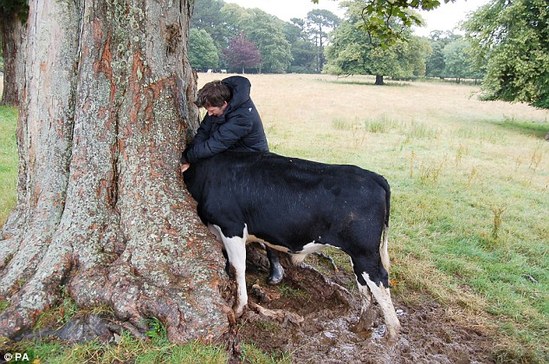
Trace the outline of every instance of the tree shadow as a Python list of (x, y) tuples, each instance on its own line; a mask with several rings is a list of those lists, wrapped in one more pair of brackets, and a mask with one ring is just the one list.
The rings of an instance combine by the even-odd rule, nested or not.
[(375, 84), (375, 80), (370, 82), (364, 81), (341, 81), (337, 80), (339, 81), (327, 81), (331, 83), (350, 85), (357, 85), (372, 86), (393, 87), (407, 87), (411, 86), (409, 83), (413, 81), (402, 81), (388, 80), (384, 80), (384, 81), (383, 85), (377, 85)]
[(549, 135), (549, 123), (536, 122), (532, 121), (524, 121), (516, 120), (513, 118), (504, 120), (503, 122), (496, 124), (508, 130), (516, 131), (520, 133), (542, 139)]

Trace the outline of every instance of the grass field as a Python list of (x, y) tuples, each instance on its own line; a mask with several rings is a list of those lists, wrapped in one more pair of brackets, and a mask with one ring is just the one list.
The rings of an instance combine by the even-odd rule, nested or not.
[(16, 139), (15, 133), (17, 112), (15, 108), (4, 107), (0, 107), (0, 226), (3, 225), (9, 213), (16, 203), (16, 185), (18, 165), (18, 161)]
[[(394, 294), (397, 299), (411, 304), (433, 299), (444, 305), (450, 315), (473, 324), (497, 338), (493, 359), (503, 362), (543, 362), (548, 359), (549, 323), (549, 144), (543, 137), (549, 130), (549, 113), (520, 104), (478, 101), (478, 87), (441, 83), (391, 83), (384, 87), (373, 86), (373, 79), (358, 76), (345, 78), (321, 75), (248, 75), (252, 83), (252, 96), (262, 116), (271, 148), (276, 153), (331, 163), (355, 164), (382, 174), (389, 180), (393, 191), (390, 242)], [(2, 187), (0, 206), (0, 223), (6, 219), (8, 209), (14, 205), (16, 172), (15, 115), (13, 109), (0, 108), (0, 180)], [(222, 75), (199, 74), (199, 86)]]

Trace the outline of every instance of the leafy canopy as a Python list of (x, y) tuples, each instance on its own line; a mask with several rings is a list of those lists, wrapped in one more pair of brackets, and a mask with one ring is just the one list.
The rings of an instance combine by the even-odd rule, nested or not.
[[(401, 30), (409, 28), (414, 25), (422, 25), (422, 20), (416, 11), (421, 10), (431, 10), (436, 8), (441, 4), (441, 0), (356, 0), (352, 2), (354, 7), (358, 9), (360, 14), (364, 21), (360, 28), (373, 39), (378, 39), (381, 46), (388, 46), (405, 37)], [(348, 2), (345, 1), (341, 3), (345, 6), (349, 6)], [(318, 0), (312, 0), (313, 3), (318, 3)], [(444, 0), (445, 3), (451, 0)], [(399, 23), (399, 27), (394, 26)]]
[(193, 68), (204, 70), (204, 69), (217, 68), (219, 64), (219, 56), (214, 41), (210, 35), (203, 29), (191, 28), (189, 35), (189, 43), (193, 45), (189, 49), (189, 60)]
[(483, 84), (486, 99), (497, 99), (507, 101), (515, 101), (526, 102), (538, 107), (549, 108), (549, 7), (546, 0), (493, 0), (479, 9), (465, 24), (467, 35), (473, 40), (474, 52), (477, 56), (477, 64), (486, 64), (486, 74)]
[[(390, 76), (394, 78), (410, 78), (425, 75), (425, 60), (431, 49), (426, 40), (412, 36), (410, 28), (402, 25), (396, 19), (387, 25), (393, 30), (398, 29), (399, 36), (388, 39), (386, 34), (377, 36), (364, 31), (363, 0), (346, 1), (344, 4), (347, 8), (347, 17), (344, 21), (332, 34), (332, 41), (326, 52), (328, 62), (325, 68), (325, 72), (340, 74), (369, 74), (379, 76)], [(384, 82), (379, 78), (379, 84)]]

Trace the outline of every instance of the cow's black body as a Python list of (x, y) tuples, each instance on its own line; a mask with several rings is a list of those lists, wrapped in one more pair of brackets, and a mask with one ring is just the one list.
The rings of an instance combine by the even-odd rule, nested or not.
[[(380, 246), (382, 236), (388, 225), (390, 205), (390, 189), (386, 179), (377, 174), (354, 166), (342, 165), (330, 165), (281, 156), (271, 153), (223, 153), (195, 163), (184, 174), (186, 186), (198, 203), (198, 213), (203, 222), (210, 227), (215, 226), (219, 236), (226, 245), (257, 238), (274, 247), (293, 254), (303, 255), (313, 250), (308, 248), (329, 245), (337, 247), (350, 255), (359, 286), (372, 288), (370, 280), (378, 287), (388, 288), (388, 258)], [(243, 252), (239, 247), (238, 254)]]

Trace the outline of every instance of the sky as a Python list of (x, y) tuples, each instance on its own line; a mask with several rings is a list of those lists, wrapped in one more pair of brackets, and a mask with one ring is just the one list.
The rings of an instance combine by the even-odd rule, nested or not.
[[(283, 20), (288, 21), (292, 18), (305, 18), (307, 13), (311, 10), (316, 9), (328, 9), (342, 18), (344, 14), (344, 10), (339, 8), (338, 1), (332, 0), (320, 0), (318, 4), (313, 4), (311, 0), (225, 0), (226, 3), (234, 3), (246, 8), (259, 8), (268, 13), (274, 15)], [(489, 0), (455, 0), (455, 2), (446, 4), (443, 2), (437, 9), (427, 12), (420, 12), (426, 23), (426, 27), (420, 28), (414, 28), (415, 34), (422, 36), (428, 36), (431, 30), (446, 30), (455, 31), (460, 21), (464, 20), (467, 14), (477, 9), (482, 5), (486, 4)]]

